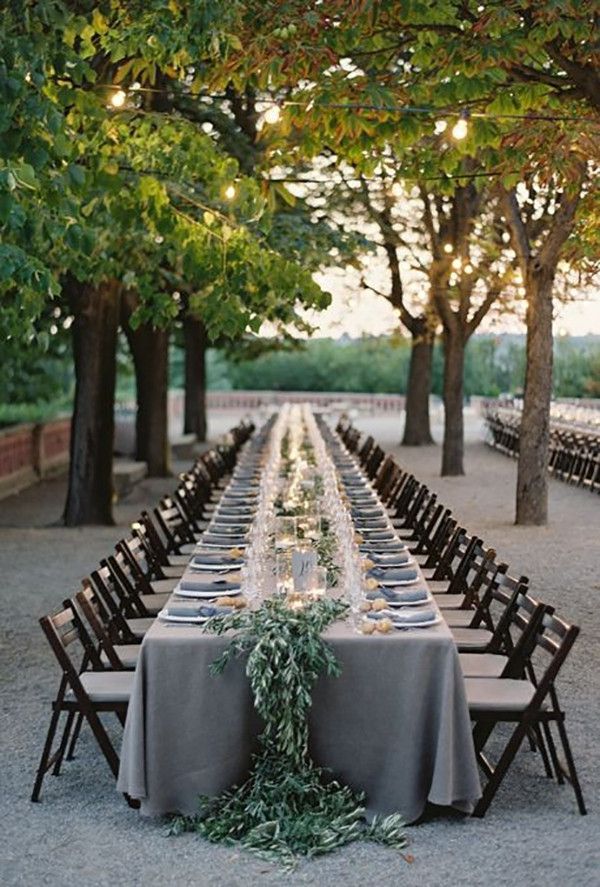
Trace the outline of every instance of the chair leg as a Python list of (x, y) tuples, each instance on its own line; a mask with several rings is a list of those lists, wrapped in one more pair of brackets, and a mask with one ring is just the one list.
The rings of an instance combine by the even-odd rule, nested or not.
[(52, 772), (54, 776), (58, 776), (60, 774), (60, 770), (71, 731), (72, 726), (75, 715), (75, 711), (69, 711), (67, 717), (61, 740)]
[(529, 725), (521, 721), (515, 729), (500, 758), (494, 770), (493, 775), (485, 785), (482, 796), (475, 808), (472, 815), (475, 817), (483, 817), (490, 805), (501, 783), (527, 732)]
[(60, 717), (61, 711), (57, 706), (53, 711), (43, 750), (37, 772), (31, 797), (31, 802), (38, 802), (44, 776), (47, 770), (53, 741)]
[(550, 726), (546, 721), (541, 725), (546, 739), (552, 760), (552, 764), (557, 781), (559, 785), (564, 784), (564, 778), (562, 768), (560, 764)]
[(557, 725), (567, 765), (569, 779), (575, 792), (578, 808), (581, 815), (586, 815), (587, 811), (575, 766), (563, 718), (557, 719)]
[(114, 776), (118, 778), (119, 758), (101, 721), (97, 713), (92, 709), (84, 713)]
[(530, 743), (534, 752), (539, 750), (547, 777), (552, 778), (554, 774), (550, 761), (545, 741), (541, 731), (539, 725), (534, 725), (529, 733), (529, 737)]
[(76, 743), (77, 743), (83, 722), (83, 714), (79, 711), (69, 747), (66, 757), (67, 760), (72, 760), (74, 757)]

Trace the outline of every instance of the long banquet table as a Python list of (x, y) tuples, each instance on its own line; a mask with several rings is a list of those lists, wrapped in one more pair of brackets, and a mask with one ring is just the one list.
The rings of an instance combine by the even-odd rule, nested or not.
[[(444, 620), (430, 627), (384, 634), (361, 635), (347, 622), (333, 624), (326, 634), (343, 669), (340, 678), (321, 677), (314, 691), (310, 723), (311, 755), (317, 764), (329, 768), (338, 779), (364, 793), (369, 814), (400, 813), (408, 823), (419, 818), (428, 802), (470, 813), (481, 791), (471, 734), (471, 727), (457, 650), (450, 630)], [(142, 814), (193, 813), (197, 808), (199, 795), (215, 795), (246, 778), (260, 727), (242, 661), (231, 662), (220, 676), (209, 675), (209, 666), (230, 641), (210, 634), (195, 625), (168, 624), (156, 619), (143, 640), (124, 735), (117, 789), (141, 801)]]

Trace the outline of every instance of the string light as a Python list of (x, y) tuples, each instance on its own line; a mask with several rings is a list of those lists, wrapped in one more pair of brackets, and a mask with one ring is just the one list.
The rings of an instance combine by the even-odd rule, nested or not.
[(452, 268), (456, 270), (457, 271), (461, 269), (462, 263), (460, 257), (456, 257), (452, 262)]
[(122, 107), (125, 103), (127, 96), (125, 92), (121, 89), (120, 89), (113, 93), (110, 99), (110, 103), (116, 108)]
[(450, 255), (453, 251), (453, 245), (450, 243), (445, 243), (443, 248), (445, 253)]
[(434, 129), (435, 134), (439, 135), (446, 131), (448, 125), (446, 120), (441, 119), (436, 121)]
[(404, 192), (402, 184), (399, 182), (394, 182), (391, 188), (391, 193), (393, 197), (398, 198), (402, 196)]
[(229, 200), (233, 200), (237, 194), (235, 186), (231, 184), (226, 187), (224, 194), (225, 198)]
[(461, 140), (465, 138), (468, 134), (468, 127), (467, 116), (463, 113), (453, 127), (451, 132), (452, 136), (455, 140)]
[(281, 114), (281, 110), (278, 104), (273, 104), (264, 112), (263, 117), (264, 122), (271, 124), (275, 124), (279, 121)]
[(473, 266), (469, 263), (465, 265), (464, 269), (465, 273), (469, 275), (473, 273)]

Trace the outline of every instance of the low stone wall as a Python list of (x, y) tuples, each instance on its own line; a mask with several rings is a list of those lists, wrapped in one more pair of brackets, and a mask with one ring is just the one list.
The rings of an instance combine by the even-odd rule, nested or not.
[[(404, 408), (405, 400), (404, 395), (388, 394), (370, 394), (339, 392), (311, 392), (230, 390), (226, 391), (209, 390), (207, 394), (207, 408), (214, 410), (251, 410), (266, 406), (275, 406), (290, 402), (309, 402), (318, 407), (340, 407), (360, 409), (371, 412), (398, 412)], [(170, 413), (173, 418), (178, 418), (183, 415), (183, 406), (184, 392), (179, 390), (169, 391)]]
[(0, 498), (15, 493), (40, 479), (65, 470), (68, 465), (71, 420), (65, 416), (44, 423), (34, 424), (24, 424), (0, 430)]

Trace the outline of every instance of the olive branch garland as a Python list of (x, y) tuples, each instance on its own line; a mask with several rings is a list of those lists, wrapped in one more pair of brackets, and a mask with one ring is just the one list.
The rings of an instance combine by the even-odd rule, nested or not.
[(364, 796), (341, 784), (311, 760), (308, 751), (308, 713), (312, 703), (312, 691), (319, 675), (339, 676), (341, 668), (330, 646), (321, 636), (327, 626), (346, 615), (349, 605), (333, 598), (309, 603), (301, 610), (291, 610), (282, 595), (277, 595), (264, 602), (258, 610), (237, 612), (210, 620), (206, 628), (219, 636), (234, 630), (229, 645), (210, 667), (212, 675), (221, 674), (232, 659), (246, 657), (245, 671), (249, 679), (256, 709), (264, 725), (248, 779), (213, 798), (201, 797), (198, 815), (189, 817), (177, 816), (170, 821), (170, 834), (193, 831), (214, 843), (237, 844), (263, 858), (292, 868), (300, 857), (312, 857), (326, 853), (357, 840), (370, 840), (402, 850), (407, 843), (400, 816), (376, 817), (368, 824), (365, 817)]

